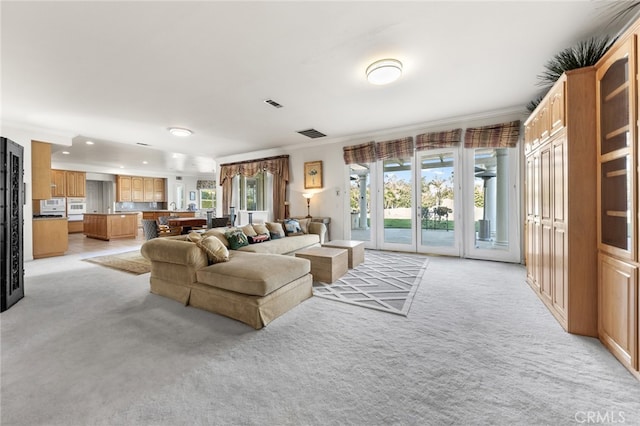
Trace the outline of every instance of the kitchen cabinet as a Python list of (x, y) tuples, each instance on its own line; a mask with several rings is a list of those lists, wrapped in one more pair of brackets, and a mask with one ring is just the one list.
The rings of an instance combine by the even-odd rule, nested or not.
[(132, 182), (130, 176), (124, 176), (118, 175), (116, 178), (116, 202), (132, 202)]
[(52, 197), (66, 197), (66, 174), (64, 170), (59, 170), (51, 169), (51, 192)]
[(141, 202), (145, 201), (144, 196), (144, 187), (143, 178), (134, 176), (131, 179), (131, 201), (136, 202)]
[(34, 218), (32, 222), (33, 255), (34, 259), (56, 256), (62, 256), (68, 249), (68, 225), (66, 216), (59, 218)]
[(153, 180), (154, 194), (154, 201), (159, 202), (166, 202), (166, 188), (165, 190), (166, 184), (165, 186), (166, 179), (162, 178), (154, 178)]
[(90, 213), (84, 215), (83, 224), (83, 231), (86, 237), (104, 240), (108, 240), (122, 238), (136, 238), (138, 231), (138, 212), (132, 212), (130, 213), (116, 213), (112, 214)]
[(66, 189), (66, 197), (77, 197), (82, 198), (86, 197), (86, 172), (72, 171), (65, 171)]
[(595, 212), (596, 206), (596, 116), (595, 67), (588, 67), (566, 72), (555, 84), (525, 123), (525, 128), (529, 128), (525, 135), (525, 250), (527, 282), (565, 330), (572, 333), (596, 337), (598, 333), (597, 322), (597, 238)]
[(154, 183), (155, 178), (145, 177), (143, 182), (144, 184), (144, 201), (147, 202), (154, 202), (155, 200)]
[(637, 39), (640, 35), (640, 20), (622, 36), (597, 64), (597, 113), (598, 133), (597, 190), (598, 262), (598, 335), (601, 341), (628, 370), (640, 379), (639, 347), (640, 343), (638, 270), (640, 266), (638, 251), (638, 231), (640, 224), (638, 213), (638, 123), (637, 100), (639, 95), (636, 81)]
[(49, 199), (52, 197), (51, 176), (51, 144), (43, 142), (32, 141), (31, 145), (32, 177), (32, 199), (37, 200)]
[(185, 218), (191, 218), (195, 217), (195, 212), (191, 211), (185, 211), (163, 210), (156, 210), (152, 211), (142, 211), (142, 220), (157, 220), (159, 217), (166, 216)]

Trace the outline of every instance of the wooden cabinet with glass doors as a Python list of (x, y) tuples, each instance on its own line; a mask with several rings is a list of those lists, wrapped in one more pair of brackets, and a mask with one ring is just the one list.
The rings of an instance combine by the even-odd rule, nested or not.
[(596, 141), (595, 68), (587, 67), (565, 73), (555, 84), (525, 123), (525, 197), (526, 217), (525, 252), (528, 283), (567, 332), (597, 337), (596, 221), (594, 213), (596, 206)]
[(598, 331), (600, 340), (633, 374), (640, 378), (638, 354), (639, 335), (638, 316), (639, 295), (638, 288), (638, 261), (637, 161), (637, 112), (635, 107), (638, 94), (635, 77), (636, 40), (639, 28), (636, 23), (610, 50), (597, 65), (598, 141), (598, 206), (597, 210), (598, 236), (598, 298), (599, 306)]

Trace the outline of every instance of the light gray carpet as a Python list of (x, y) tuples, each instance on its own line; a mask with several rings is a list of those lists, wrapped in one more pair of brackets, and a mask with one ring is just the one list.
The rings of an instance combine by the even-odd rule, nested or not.
[(258, 332), (233, 320), (188, 307), (148, 292), (148, 275), (137, 276), (81, 261), (76, 255), (26, 263), (26, 298), (1, 315), (1, 422), (3, 426), (64, 425), (438, 425), (456, 424), (473, 425), (550, 425), (577, 424), (581, 412), (622, 412), (627, 424), (640, 424), (640, 384), (595, 340), (565, 333), (524, 282), (524, 269), (518, 265), (437, 257), (431, 258), (407, 318), (313, 297)]
[(329, 284), (314, 282), (313, 292), (315, 296), (377, 310), (407, 316), (413, 299), (428, 263), (428, 257), (421, 255), (403, 254), (384, 251), (365, 250), (365, 261), (355, 268), (350, 270), (342, 277), (333, 283)]

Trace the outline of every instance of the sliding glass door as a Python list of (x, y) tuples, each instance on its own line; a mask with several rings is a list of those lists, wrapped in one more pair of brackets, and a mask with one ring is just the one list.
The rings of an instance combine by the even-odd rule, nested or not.
[(415, 251), (415, 237), (414, 190), (412, 170), (413, 157), (405, 159), (390, 159), (382, 161), (383, 169), (383, 182), (381, 202), (382, 206), (382, 218), (380, 222), (382, 233), (382, 242), (381, 247), (386, 250)]

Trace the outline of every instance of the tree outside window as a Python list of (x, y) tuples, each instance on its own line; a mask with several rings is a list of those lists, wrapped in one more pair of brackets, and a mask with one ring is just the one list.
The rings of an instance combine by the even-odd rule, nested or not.
[(200, 189), (200, 209), (209, 210), (215, 209), (216, 205), (216, 193), (214, 189)]

